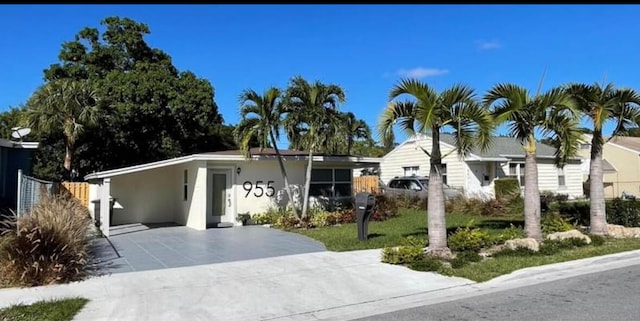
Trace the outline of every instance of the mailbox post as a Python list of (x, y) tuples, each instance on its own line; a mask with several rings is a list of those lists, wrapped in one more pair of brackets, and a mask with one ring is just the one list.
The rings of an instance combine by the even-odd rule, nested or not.
[(368, 224), (370, 216), (373, 212), (373, 208), (375, 204), (375, 196), (372, 194), (364, 192), (356, 194), (355, 201), (356, 223), (357, 223), (358, 237), (359, 240), (367, 240), (368, 236)]

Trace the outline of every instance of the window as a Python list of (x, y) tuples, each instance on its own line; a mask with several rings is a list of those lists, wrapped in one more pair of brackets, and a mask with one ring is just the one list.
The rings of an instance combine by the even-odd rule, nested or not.
[(524, 186), (525, 182), (525, 164), (523, 163), (510, 163), (509, 166), (509, 173), (507, 176), (514, 178), (516, 178), (519, 182), (520, 186)]
[(565, 176), (564, 168), (558, 168), (558, 183), (559, 187), (566, 187), (566, 183)]
[(447, 164), (441, 164), (441, 171), (442, 179), (444, 184), (447, 184)]
[(417, 177), (419, 170), (419, 166), (413, 166), (411, 167), (403, 167), (404, 175), (405, 176), (411, 176), (416, 175)]
[(188, 170), (185, 169), (183, 173), (183, 201), (187, 201), (188, 199)]
[(312, 169), (311, 178), (311, 183), (309, 193), (310, 196), (340, 197), (352, 195), (352, 171), (349, 169)]
[(590, 149), (591, 145), (587, 143), (585, 144), (581, 144), (580, 147), (581, 149), (586, 150)]

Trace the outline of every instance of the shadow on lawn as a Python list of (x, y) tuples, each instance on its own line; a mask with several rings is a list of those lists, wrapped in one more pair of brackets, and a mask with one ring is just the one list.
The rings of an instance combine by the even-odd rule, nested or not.
[(367, 235), (367, 238), (370, 239), (380, 237), (386, 236), (386, 234), (375, 233), (371, 233)]
[[(523, 228), (524, 224), (523, 220), (486, 220), (473, 225), (475, 227), (485, 229), (505, 229), (511, 226), (511, 224), (517, 227)], [(424, 227), (421, 227), (412, 232), (402, 234), (403, 237), (413, 236), (418, 237), (426, 237), (428, 234), (428, 228)], [(464, 228), (466, 225), (456, 225), (458, 226), (448, 227), (447, 230), (447, 236), (453, 233), (459, 228)]]

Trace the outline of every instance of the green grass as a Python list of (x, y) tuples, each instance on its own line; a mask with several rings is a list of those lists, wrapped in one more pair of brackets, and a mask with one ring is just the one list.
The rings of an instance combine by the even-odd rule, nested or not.
[(539, 255), (522, 257), (516, 256), (506, 256), (486, 259), (480, 262), (470, 264), (458, 269), (446, 268), (440, 271), (442, 274), (461, 277), (473, 280), (477, 282), (483, 282), (502, 275), (508, 274), (514, 271), (525, 268), (586, 258), (640, 249), (640, 239), (608, 239), (602, 246), (588, 246), (567, 250), (562, 250), (560, 253), (548, 256)]
[[(397, 246), (404, 237), (411, 236), (426, 240), (427, 236), (427, 215), (426, 211), (402, 209), (399, 216), (382, 222), (370, 222), (368, 228), (369, 236), (367, 241), (360, 241), (357, 237), (357, 227), (355, 223), (347, 224), (340, 226), (317, 228), (307, 230), (295, 229), (290, 231), (305, 235), (321, 242), (331, 251), (345, 251), (380, 248), (388, 246)], [(446, 219), (448, 231), (453, 231), (458, 227), (464, 227), (470, 220), (474, 219), (474, 225), (488, 230), (492, 234), (499, 233), (511, 223), (515, 225), (523, 225), (522, 216), (516, 217), (487, 217), (451, 214), (447, 214)]]
[(88, 301), (87, 299), (81, 298), (73, 298), (71, 299), (66, 299), (50, 301), (42, 301), (29, 305), (16, 305), (0, 310), (0, 320), (5, 321), (39, 321), (43, 320), (52, 321), (65, 321), (72, 320), (75, 315), (81, 310)]

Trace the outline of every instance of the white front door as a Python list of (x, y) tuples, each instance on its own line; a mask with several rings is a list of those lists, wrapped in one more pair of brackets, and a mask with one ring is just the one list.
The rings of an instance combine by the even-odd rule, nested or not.
[(209, 190), (208, 197), (210, 206), (207, 215), (207, 224), (225, 222), (233, 223), (231, 179), (231, 170), (221, 170), (215, 169), (210, 171), (209, 178)]

